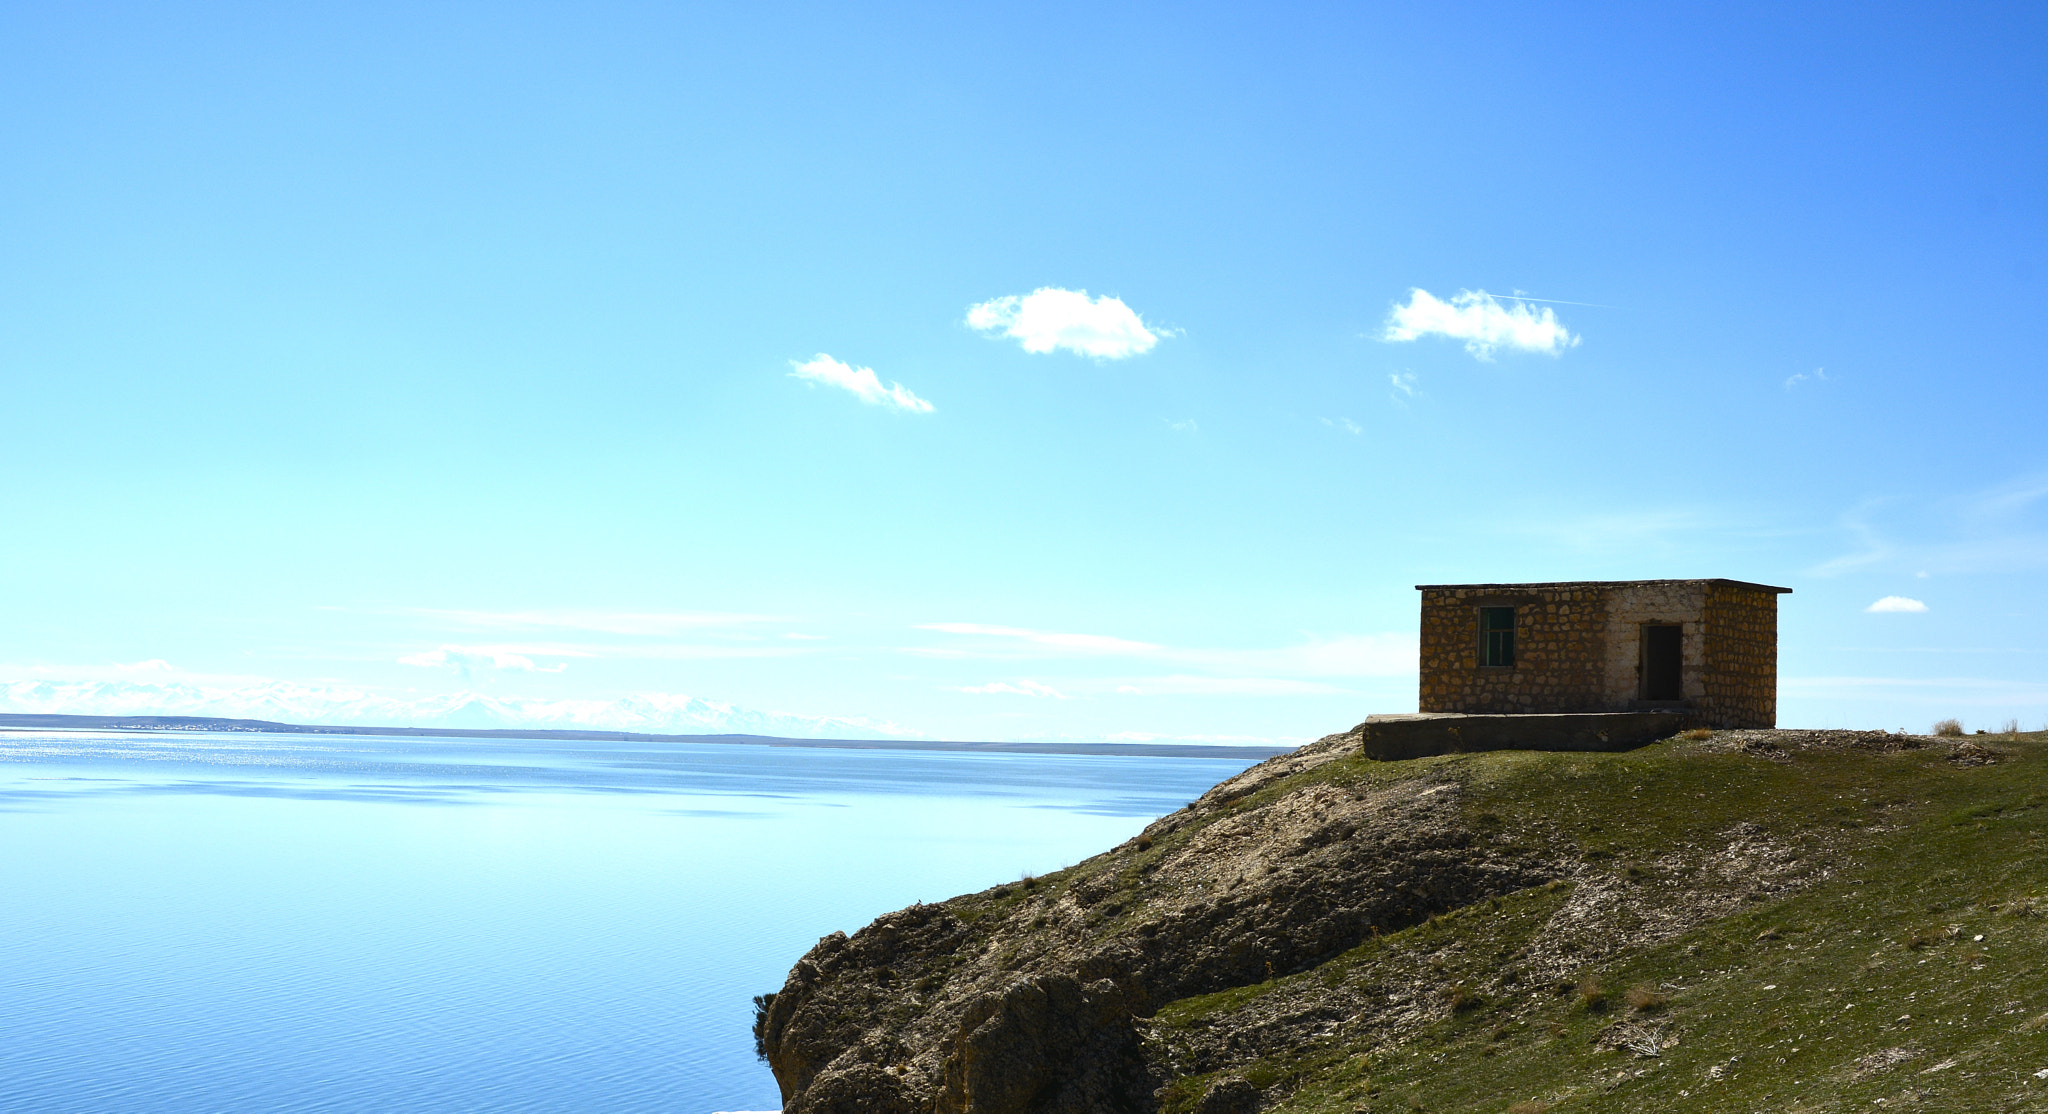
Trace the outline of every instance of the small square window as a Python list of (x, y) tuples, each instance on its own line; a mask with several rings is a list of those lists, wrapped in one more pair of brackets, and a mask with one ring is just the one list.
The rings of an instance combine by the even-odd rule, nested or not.
[(1515, 663), (1515, 609), (1511, 607), (1481, 607), (1479, 611), (1479, 665), (1494, 667), (1512, 667)]

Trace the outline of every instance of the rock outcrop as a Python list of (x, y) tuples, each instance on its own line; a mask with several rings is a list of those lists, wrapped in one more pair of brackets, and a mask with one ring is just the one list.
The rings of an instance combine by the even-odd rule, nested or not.
[[(1255, 1110), (1285, 1087), (1249, 1068), (1326, 1046), (1342, 1061), (1484, 1003), (1556, 1001), (1591, 963), (1678, 937), (1707, 921), (1784, 896), (1827, 876), (1840, 840), (1881, 828), (1849, 826), (1812, 804), (1786, 809), (1794, 819), (1770, 829), (1748, 822), (1788, 753), (1949, 755), (1948, 767), (1980, 761), (1959, 745), (1884, 733), (1704, 732), (1629, 755), (1467, 755), (1386, 764), (1364, 757), (1356, 729), (1250, 768), (1116, 848), (1061, 872), (886, 915), (853, 935), (831, 934), (798, 961), (781, 990), (758, 1000), (756, 1042), (780, 1084), (788, 1114), (1041, 1114)], [(1403, 929), (1459, 923), (1470, 915), (1524, 935), (1471, 943), (1360, 959)], [(1612, 840), (1629, 823), (1648, 834), (1630, 851)]]
[(1559, 870), (1539, 857), (1479, 847), (1455, 805), (1460, 789), (1453, 781), (1411, 780), (1380, 788), (1292, 782), (1357, 749), (1356, 734), (1329, 737), (1222, 783), (1188, 808), (1153, 823), (1139, 838), (1056, 877), (1007, 885), (940, 905), (917, 906), (881, 918), (852, 937), (834, 933), (808, 952), (764, 1008), (758, 1036), (792, 1114), (905, 1111), (971, 1114), (1151, 1110), (1162, 1081), (1146, 1062), (1138, 1023), (1163, 1003), (1304, 970), (1367, 939), (1456, 907), (1542, 882)]

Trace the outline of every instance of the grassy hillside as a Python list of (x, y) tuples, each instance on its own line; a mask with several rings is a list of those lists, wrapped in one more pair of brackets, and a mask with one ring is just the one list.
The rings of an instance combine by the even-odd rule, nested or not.
[(1959, 747), (1900, 736), (1727, 732), (1616, 755), (1497, 753), (1384, 764), (1345, 758), (1260, 790), (1265, 798), (1299, 792), (1302, 780), (1355, 784), (1422, 779), (1456, 782), (1465, 823), (1495, 847), (1580, 861), (1572, 876), (1451, 910), (1372, 939), (1305, 972), (1164, 1005), (1146, 1027), (1151, 1057), (1179, 1074), (1160, 1095), (1166, 1111), (1485, 1111), (1511, 1114), (1670, 1111), (2048, 1111), (2048, 737), (1978, 736)]

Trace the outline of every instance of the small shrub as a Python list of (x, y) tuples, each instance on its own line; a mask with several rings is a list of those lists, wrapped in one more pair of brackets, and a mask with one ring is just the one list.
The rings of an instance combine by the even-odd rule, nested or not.
[(1667, 1004), (1668, 998), (1649, 983), (1639, 983), (1629, 988), (1624, 995), (1624, 1000), (1629, 1007), (1638, 1012), (1652, 1012), (1661, 1008)]
[(1576, 990), (1581, 1005), (1589, 1011), (1597, 1012), (1606, 1008), (1608, 995), (1596, 976), (1588, 975), (1579, 981)]
[(769, 1016), (776, 994), (769, 993), (754, 996), (752, 1000), (754, 1012), (752, 1031), (754, 1046), (758, 1059), (765, 1062), (769, 1059), (768, 1036), (767, 1031)]
[(1453, 1012), (1462, 1012), (1479, 1007), (1483, 1000), (1466, 984), (1460, 983), (1447, 988), (1443, 993)]
[(1963, 727), (1959, 720), (1952, 718), (1937, 721), (1932, 728), (1932, 734), (1944, 737), (1961, 737), (1964, 733)]
[(1702, 741), (1712, 738), (1713, 730), (1705, 728), (1692, 728), (1680, 733), (1678, 738), (1690, 741)]
[(1148, 835), (1140, 835), (1137, 840), (1137, 848), (1141, 851), (1149, 850), (1153, 844), (1152, 838)]
[(2002, 730), (2004, 734), (2015, 738), (2020, 734), (2021, 730), (2019, 721), (2015, 718), (2009, 720)]
[(1023, 888), (1027, 890), (1035, 888), (1038, 882), (1036, 877), (1028, 873), (1023, 875), (1020, 881)]

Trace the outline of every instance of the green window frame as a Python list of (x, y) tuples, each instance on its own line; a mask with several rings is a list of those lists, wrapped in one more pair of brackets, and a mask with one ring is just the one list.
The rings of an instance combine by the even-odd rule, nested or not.
[(1479, 665), (1483, 667), (1512, 667), (1515, 663), (1515, 607), (1480, 607), (1479, 611)]

